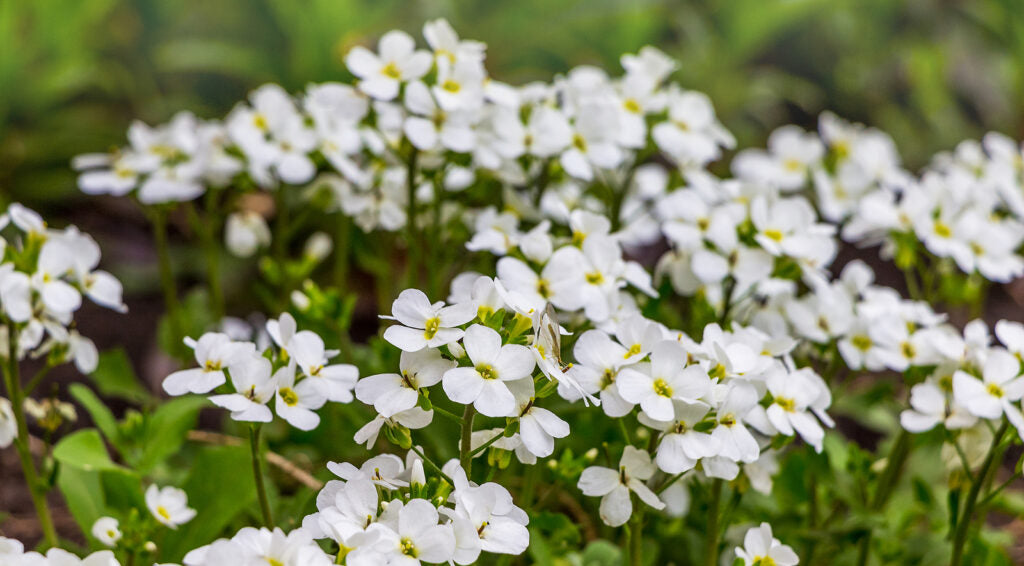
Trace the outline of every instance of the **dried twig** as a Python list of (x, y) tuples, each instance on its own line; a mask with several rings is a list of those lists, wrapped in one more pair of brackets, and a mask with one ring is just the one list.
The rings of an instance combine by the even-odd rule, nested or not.
[[(267, 462), (277, 467), (300, 483), (314, 490), (319, 490), (325, 486), (322, 482), (281, 455), (268, 450), (265, 454)], [(243, 444), (244, 440), (240, 438), (219, 433), (197, 430), (193, 430), (188, 433), (187, 438), (192, 441), (209, 444), (231, 446), (238, 446)]]

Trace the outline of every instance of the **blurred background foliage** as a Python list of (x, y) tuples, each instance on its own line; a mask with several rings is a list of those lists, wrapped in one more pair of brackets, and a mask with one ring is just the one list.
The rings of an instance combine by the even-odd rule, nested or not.
[(762, 144), (773, 127), (790, 122), (813, 128), (818, 114), (825, 109), (887, 130), (895, 137), (909, 168), (921, 167), (932, 153), (993, 129), (1020, 138), (1024, 132), (1020, 101), (1024, 96), (1024, 13), (1018, 0), (708, 0), (703, 2), (654, 0), (493, 0), (476, 2), (445, 0), (73, 0), (7, 1), (0, 3), (0, 192), (53, 216), (81, 202), (68, 161), (74, 154), (122, 145), (126, 128), (134, 117), (152, 123), (165, 122), (177, 109), (189, 109), (203, 117), (221, 117), (252, 88), (272, 80), (296, 91), (309, 82), (344, 78), (343, 54), (352, 44), (370, 44), (383, 32), (396, 26), (418, 35), (423, 20), (446, 16), (464, 36), (489, 43), (488, 67), (495, 77), (514, 83), (545, 78), (579, 64), (595, 64), (618, 72), (617, 56), (651, 43), (680, 60), (677, 78), (684, 86), (710, 94), (724, 121), (744, 145)]

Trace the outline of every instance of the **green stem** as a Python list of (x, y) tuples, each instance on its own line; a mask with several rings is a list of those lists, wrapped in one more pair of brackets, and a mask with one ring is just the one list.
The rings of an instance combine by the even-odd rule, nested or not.
[(488, 440), (483, 444), (475, 449), (473, 449), (470, 455), (470, 458), (473, 458), (499, 440), (504, 436), (504, 430)]
[(415, 198), (416, 186), (416, 175), (418, 155), (418, 151), (413, 147), (410, 152), (407, 164), (407, 255), (407, 287), (415, 287), (418, 274), (418, 239), (416, 219), (416, 202)]
[(349, 274), (349, 260), (350, 256), (349, 252), (351, 229), (351, 221), (343, 211), (339, 211), (335, 229), (335, 241), (333, 274), (334, 284), (340, 295), (344, 297), (347, 291), (347, 282)]
[(952, 555), (950, 566), (958, 566), (962, 563), (967, 539), (973, 519), (976, 504), (983, 485), (997, 463), (996, 453), (1000, 453), (998, 447), (1008, 429), (1009, 423), (1005, 420), (996, 433), (978, 475), (972, 482), (961, 518), (958, 522), (954, 536)]
[(922, 300), (923, 298), (921, 287), (917, 280), (917, 277), (912, 268), (904, 268), (903, 271), (910, 298), (914, 300)]
[(643, 562), (643, 538), (642, 534), (643, 528), (643, 504), (634, 497), (634, 513), (630, 520), (630, 528), (628, 529), (629, 547), (629, 566), (642, 566)]
[(20, 386), (20, 371), (17, 355), (17, 328), (12, 324), (7, 324), (10, 334), (7, 366), (4, 372), (5, 385), (15, 418), (18, 434), (15, 440), (16, 449), (19, 456), (24, 478), (30, 493), (43, 534), (46, 547), (57, 547), (58, 538), (46, 498), (47, 489), (41, 482), (30, 451), (30, 439), (24, 412), (24, 395)]
[(173, 337), (174, 350), (181, 356), (182, 350), (180, 343), (184, 336), (175, 278), (172, 269), (168, 239), (167, 224), (167, 212), (160, 208), (149, 209), (158, 259), (158, 265), (162, 292), (168, 319)]
[(666, 480), (654, 493), (659, 494), (659, 495), (684, 476), (686, 472), (681, 472)]
[(287, 207), (286, 187), (282, 185), (278, 187), (274, 194), (275, 206), (275, 214), (274, 227), (272, 239), (272, 249), (275, 262), (281, 267), (286, 259), (288, 246), (289, 222), (290, 222), (288, 206)]
[(719, 479), (713, 480), (709, 495), (708, 511), (705, 534), (705, 545), (704, 566), (718, 566), (719, 546), (718, 534), (719, 528), (719, 514), (721, 503), (721, 497), (723, 480)]
[(473, 404), (467, 404), (465, 408), (461, 422), (460, 461), (461, 465), (465, 471), (468, 479), (470, 476), (472, 460), (471, 455), (471, 440), (474, 416), (475, 416), (475, 409)]
[(223, 284), (221, 278), (219, 250), (219, 242), (216, 236), (216, 230), (214, 225), (217, 221), (217, 216), (214, 208), (216, 204), (214, 200), (210, 195), (215, 195), (214, 191), (207, 191), (207, 198), (208, 208), (206, 218), (201, 217), (193, 204), (189, 202), (188, 209), (189, 217), (194, 229), (199, 236), (206, 264), (207, 279), (210, 295), (210, 306), (215, 319), (219, 321), (223, 318), (225, 313)]
[(267, 494), (262, 466), (262, 457), (260, 447), (261, 425), (257, 424), (250, 425), (250, 443), (252, 466), (259, 501), (263, 518), (264, 524), (267, 528), (274, 529), (274, 524)]
[(27, 396), (31, 394), (45, 378), (53, 367), (49, 362), (48, 364), (36, 372), (26, 385), (22, 388), (23, 396)]
[[(871, 501), (871, 509), (879, 513), (884, 508), (897, 484), (904, 465), (909, 455), (911, 444), (911, 434), (902, 428), (891, 448), (874, 497)], [(869, 529), (861, 539), (857, 562), (858, 566), (866, 566), (870, 557), (870, 549), (873, 532)]]
[(442, 408), (436, 405), (433, 405), (432, 408), (436, 414), (440, 415), (454, 422), (462, 424), (462, 418), (456, 414), (452, 412)]
[(978, 507), (984, 508), (988, 505), (1006, 488), (1020, 477), (1019, 473), (1014, 473), (997, 487), (989, 491), (988, 495), (978, 504)]
[[(820, 521), (820, 514), (818, 498), (818, 476), (815, 462), (811, 462), (810, 466), (808, 466), (808, 486), (809, 500), (808, 527), (809, 531), (814, 532), (818, 528)], [(818, 538), (812, 538), (808, 543), (803, 559), (808, 564), (813, 564)]]
[(453, 480), (443, 472), (442, 468), (430, 459), (414, 444), (413, 444), (410, 449), (421, 458), (434, 472), (439, 474), (443, 479), (451, 485), (454, 486)]

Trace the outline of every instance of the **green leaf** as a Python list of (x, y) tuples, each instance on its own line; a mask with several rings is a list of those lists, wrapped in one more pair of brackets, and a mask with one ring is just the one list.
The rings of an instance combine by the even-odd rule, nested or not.
[(186, 439), (187, 433), (195, 427), (199, 410), (208, 403), (204, 397), (190, 396), (171, 400), (158, 408), (152, 416), (147, 419), (145, 437), (142, 453), (135, 465), (139, 471), (145, 473), (179, 450)]
[(102, 438), (96, 429), (84, 429), (73, 433), (61, 440), (54, 448), (53, 457), (63, 465), (78, 468), (86, 471), (121, 470), (126, 469), (111, 460)]
[(72, 466), (61, 466), (58, 476), (57, 484), (73, 517), (84, 533), (88, 532), (94, 522), (106, 514), (106, 510), (99, 472), (89, 471)]
[(251, 463), (248, 446), (211, 446), (200, 450), (192, 466), (192, 473), (183, 488), (188, 495), (189, 504), (198, 511), (196, 517), (177, 531), (169, 533), (162, 546), (162, 561), (179, 561), (186, 551), (208, 543), (221, 536), (223, 530), (236, 516), (247, 508), (255, 505), (256, 491), (251, 471)]
[(111, 444), (120, 447), (122, 438), (115, 417), (107, 406), (87, 387), (79, 383), (74, 383), (69, 386), (70, 395), (84, 407), (97, 427)]
[(138, 378), (124, 349), (116, 348), (102, 353), (99, 358), (99, 362), (96, 369), (90, 376), (100, 394), (105, 397), (110, 397), (122, 399), (138, 403), (146, 403), (153, 399), (152, 394), (144, 388)]
[(582, 554), (582, 564), (589, 566), (620, 566), (623, 562), (623, 558), (621, 549), (617, 545), (605, 540), (596, 540), (587, 545)]

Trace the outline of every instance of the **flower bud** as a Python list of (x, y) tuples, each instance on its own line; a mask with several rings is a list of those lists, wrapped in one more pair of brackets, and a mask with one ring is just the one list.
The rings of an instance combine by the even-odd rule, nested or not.
[(227, 219), (225, 227), (225, 243), (228, 250), (237, 257), (251, 257), (261, 247), (269, 245), (271, 241), (271, 233), (264, 219), (259, 213), (252, 211), (243, 211), (230, 214)]
[(418, 459), (413, 462), (410, 479), (410, 484), (414, 486), (418, 485), (421, 486), (426, 486), (426, 480), (422, 460)]

